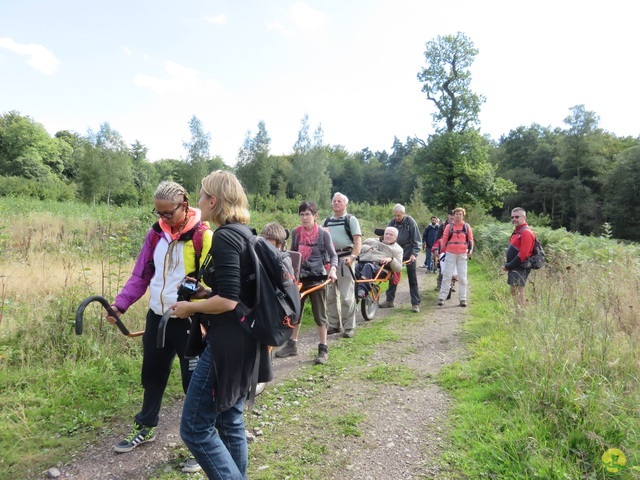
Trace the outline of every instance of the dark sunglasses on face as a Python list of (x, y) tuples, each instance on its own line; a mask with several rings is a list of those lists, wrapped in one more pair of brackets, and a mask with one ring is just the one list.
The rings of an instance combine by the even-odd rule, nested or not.
[(518, 215), (514, 216), (511, 216), (511, 219), (517, 219), (521, 217)]
[(154, 208), (152, 211), (153, 214), (159, 217), (163, 217), (169, 219), (171, 219), (177, 211), (182, 205), (183, 204), (179, 204), (173, 211), (167, 212), (160, 212), (158, 211)]

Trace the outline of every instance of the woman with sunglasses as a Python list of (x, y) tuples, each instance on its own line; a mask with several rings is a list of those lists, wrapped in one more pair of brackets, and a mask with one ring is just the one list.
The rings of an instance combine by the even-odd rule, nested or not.
[[(183, 388), (186, 393), (197, 359), (186, 359), (184, 354), (188, 337), (189, 323), (187, 319), (171, 318), (166, 327), (166, 340), (163, 349), (156, 346), (159, 322), (169, 306), (176, 302), (178, 289), (186, 276), (195, 276), (199, 268), (200, 257), (204, 258), (210, 249), (213, 235), (211, 230), (201, 222), (201, 214), (198, 209), (190, 208), (186, 190), (176, 182), (166, 181), (160, 183), (154, 195), (154, 214), (159, 217), (147, 234), (131, 276), (113, 302), (113, 308), (120, 316), (149, 290), (150, 297), (143, 342), (142, 385), (144, 390), (142, 408), (135, 417), (132, 432), (113, 447), (117, 453), (129, 452), (141, 444), (155, 440), (162, 399), (176, 354), (180, 361)], [(192, 458), (183, 465), (187, 472), (199, 471), (200, 467)], [(107, 315), (107, 320), (114, 323), (116, 319)]]

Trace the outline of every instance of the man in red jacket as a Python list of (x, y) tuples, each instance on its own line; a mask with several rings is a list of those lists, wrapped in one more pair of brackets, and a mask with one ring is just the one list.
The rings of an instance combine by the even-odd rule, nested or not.
[(509, 246), (506, 252), (506, 262), (501, 269), (509, 273), (507, 282), (511, 289), (511, 293), (517, 305), (523, 305), (525, 302), (524, 290), (529, 273), (531, 269), (526, 267), (526, 262), (533, 252), (535, 240), (535, 235), (526, 222), (526, 213), (523, 208), (517, 207), (512, 210), (511, 215), (511, 221), (515, 228), (510, 240)]

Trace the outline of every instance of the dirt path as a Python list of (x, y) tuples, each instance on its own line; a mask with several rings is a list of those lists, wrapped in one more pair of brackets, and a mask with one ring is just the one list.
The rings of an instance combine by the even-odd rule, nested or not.
[[(347, 468), (332, 477), (336, 479), (372, 480), (376, 479), (459, 478), (438, 460), (447, 436), (443, 430), (451, 402), (448, 395), (432, 382), (422, 382), (416, 387), (375, 386), (364, 384), (355, 389), (353, 383), (337, 382), (332, 387), (332, 396), (345, 405), (356, 405), (366, 398), (376, 397), (367, 410), (363, 436), (337, 449), (338, 455), (348, 457)], [(115, 454), (112, 445), (123, 436), (129, 426), (122, 425), (121, 431), (111, 432), (79, 452), (69, 464), (57, 466), (61, 473), (60, 478), (82, 480), (144, 480), (152, 478), (152, 472), (162, 469), (169, 470), (181, 444), (178, 429), (182, 401), (163, 406), (156, 442), (140, 447), (128, 454)], [(431, 306), (436, 304), (435, 275), (426, 275), (423, 269), (418, 269), (423, 305), (421, 316), (425, 319), (416, 328), (411, 338), (401, 342), (387, 342), (375, 352), (371, 364), (397, 364), (400, 357), (403, 364), (427, 378), (436, 375), (444, 365), (450, 364), (465, 355), (458, 336), (461, 321), (467, 310), (458, 306), (457, 294), (441, 308)], [(310, 352), (316, 348), (315, 331), (300, 337), (300, 355), (275, 361), (276, 383), (295, 375), (309, 362)], [(397, 309), (410, 309), (407, 281), (402, 279), (395, 302)], [(380, 309), (375, 317), (380, 318), (393, 311)], [(329, 344), (340, 341), (339, 335), (332, 335)], [(194, 479), (203, 477), (192, 475)]]

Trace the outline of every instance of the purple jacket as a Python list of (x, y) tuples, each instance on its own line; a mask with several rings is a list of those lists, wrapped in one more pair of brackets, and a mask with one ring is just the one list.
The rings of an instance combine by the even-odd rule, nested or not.
[(120, 292), (116, 297), (113, 303), (121, 313), (125, 313), (127, 309), (144, 295), (155, 272), (153, 261), (153, 255), (155, 247), (162, 236), (162, 231), (157, 221), (148, 232), (130, 277)]

